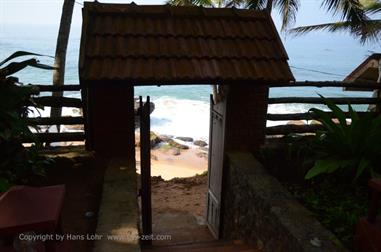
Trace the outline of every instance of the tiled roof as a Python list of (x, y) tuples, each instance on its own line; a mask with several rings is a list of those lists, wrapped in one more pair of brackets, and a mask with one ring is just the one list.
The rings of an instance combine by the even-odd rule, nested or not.
[[(345, 77), (343, 81), (346, 82), (355, 82), (357, 81), (363, 83), (376, 83), (379, 77), (379, 66), (381, 58), (381, 54), (379, 53), (375, 53), (371, 55), (366, 59), (347, 76)], [(344, 87), (345, 92), (346, 91), (372, 91), (375, 89), (366, 88), (362, 88)]]
[(378, 77), (378, 68), (379, 62), (381, 59), (381, 54), (379, 53), (375, 53), (371, 55), (366, 59), (347, 76), (345, 78), (343, 81), (346, 82), (360, 81), (367, 82), (367, 81), (372, 82), (376, 82)]
[(290, 81), (294, 79), (287, 62), (288, 58), (271, 18), (266, 12), (261, 11), (221, 8), (179, 7), (166, 5), (158, 6), (139, 6), (135, 4), (103, 4), (86, 2), (84, 6), (80, 61), (80, 80), (113, 80), (131, 82), (135, 84), (180, 83), (203, 83), (218, 84), (232, 82)]

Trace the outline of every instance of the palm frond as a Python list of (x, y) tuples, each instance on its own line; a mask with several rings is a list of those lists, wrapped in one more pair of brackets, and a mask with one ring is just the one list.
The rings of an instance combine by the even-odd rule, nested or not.
[(212, 0), (170, 0), (166, 1), (167, 4), (179, 6), (196, 6), (211, 7), (215, 7)]
[(333, 13), (334, 14), (341, 13), (341, 20), (351, 21), (353, 23), (361, 23), (368, 20), (368, 18), (364, 10), (364, 6), (361, 4), (359, 0), (323, 0), (322, 2), (322, 6), (326, 8), (328, 11), (332, 11)]
[(304, 26), (295, 28), (290, 30), (289, 33), (296, 35), (301, 35), (313, 31), (325, 30), (331, 32), (341, 32), (339, 31), (347, 32), (360, 39), (360, 43), (364, 43), (368, 41), (374, 41), (376, 42), (380, 40), (381, 30), (381, 19), (377, 19), (375, 20), (370, 20), (366, 21), (362, 24), (355, 24), (349, 21), (338, 22), (334, 23), (328, 23), (316, 25)]
[(212, 6), (215, 7), (221, 8), (222, 7), (225, 5), (225, 0), (211, 0), (212, 2)]
[(20, 62), (12, 62), (3, 68), (0, 69), (0, 75), (1, 77), (5, 77), (13, 74), (29, 66), (42, 69), (49, 70), (53, 70), (57, 68), (55, 68), (44, 64), (40, 64), (36, 59), (32, 58), (32, 59), (25, 60)]
[(225, 1), (224, 6), (228, 8), (234, 7), (239, 8), (243, 6), (244, 8), (245, 4), (242, 0), (227, 0), (229, 1)]
[(268, 0), (247, 0), (245, 4), (245, 8), (252, 9), (262, 10), (266, 8), (266, 4)]
[(43, 56), (53, 58), (52, 56), (40, 54), (24, 51), (17, 51), (2, 61), (0, 62), (0, 66), (4, 64), (9, 61), (18, 57), (27, 56)]
[(282, 18), (282, 25), (281, 30), (284, 31), (288, 27), (295, 22), (296, 16), (296, 14), (299, 8), (300, 4), (299, 0), (275, 0), (274, 2), (274, 6), (278, 8)]
[(376, 1), (366, 6), (364, 6), (365, 12), (370, 15), (373, 14), (375, 14), (381, 12), (381, 3), (380, 1)]

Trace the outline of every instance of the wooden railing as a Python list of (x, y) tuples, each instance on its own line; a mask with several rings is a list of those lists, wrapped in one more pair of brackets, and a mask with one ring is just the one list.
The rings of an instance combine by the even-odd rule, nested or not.
[[(294, 123), (295, 121), (316, 120), (313, 114), (309, 113), (307, 108), (306, 111), (302, 113), (286, 113), (282, 114), (276, 113), (267, 113), (267, 120), (272, 121), (290, 121), (289, 124), (266, 127), (266, 133), (268, 136), (275, 135), (286, 135), (292, 133), (314, 133), (318, 130), (324, 128), (319, 124), (308, 124), (298, 125)], [(293, 87), (314, 87), (323, 88), (330, 87), (363, 88), (361, 89), (367, 88), (377, 90), (381, 90), (381, 85), (372, 83), (355, 83), (333, 82), (294, 82), (296, 83), (291, 83), (272, 85), (271, 88), (279, 87), (288, 88), (291, 92)], [(270, 104), (309, 104), (324, 105), (324, 99), (319, 97), (279, 97), (275, 98), (269, 98), (268, 103)], [(338, 105), (342, 105), (346, 104), (357, 105), (363, 104), (368, 105), (372, 104), (377, 105), (381, 105), (381, 101), (379, 98), (361, 97), (329, 97), (328, 99)], [(371, 112), (358, 112), (359, 116), (361, 116)], [(354, 91), (341, 91), (347, 95)], [(351, 115), (346, 111), (345, 115), (348, 119)], [(328, 113), (332, 116), (331, 112)]]
[[(324, 88), (329, 87), (366, 88), (380, 90), (380, 84), (364, 83), (324, 82), (299, 82), (271, 85), (271, 88), (281, 87), (285, 88), (304, 87), (313, 87)], [(266, 128), (266, 134), (270, 136), (273, 135), (286, 135), (292, 133), (313, 133), (322, 128), (320, 124), (307, 124), (303, 125), (289, 124), (284, 125), (272, 126)], [(84, 120), (83, 116), (62, 116), (57, 118), (45, 117), (38, 117), (28, 118), (28, 122), (32, 125), (46, 126), (55, 125), (84, 125)], [(62, 97), (55, 97), (50, 95), (44, 96), (38, 96), (33, 99), (39, 104), (48, 107), (57, 107), (61, 108), (65, 107), (82, 108), (82, 102), (80, 98)], [(83, 141), (85, 138), (84, 130), (79, 132), (41, 132), (35, 133), (42, 142), (54, 142)], [(268, 99), (269, 105), (274, 104), (311, 104), (324, 105), (324, 100), (319, 97), (279, 97)], [(302, 113), (289, 113), (281, 114), (267, 113), (267, 120), (274, 121), (289, 121), (312, 120), (316, 119), (307, 110)], [(337, 104), (371, 104), (380, 105), (381, 101), (379, 98), (359, 97), (329, 97), (330, 100)], [(81, 89), (80, 85), (66, 85), (62, 86), (42, 85), (34, 85), (39, 92), (72, 91), (76, 91), (79, 93)], [(358, 112), (360, 116), (371, 112)], [(349, 118), (349, 113), (345, 113), (347, 118)], [(346, 90), (344, 94), (350, 94)]]
[[(51, 107), (60, 108), (69, 107), (82, 109), (82, 101), (80, 98), (62, 97), (58, 97), (52, 96), (52, 92), (61, 91), (74, 91), (80, 93), (81, 88), (78, 84), (76, 85), (65, 85), (61, 86), (43, 85), (32, 85), (36, 87), (36, 95), (33, 99), (38, 105), (46, 107)], [(37, 126), (68, 125), (84, 125), (84, 120), (83, 116), (62, 116), (54, 118), (50, 117), (29, 117), (27, 121), (29, 125)], [(41, 142), (57, 142), (80, 141), (85, 141), (85, 135), (84, 131), (74, 132), (44, 132), (40, 131), (35, 134)], [(42, 96), (40, 92), (48, 92), (47, 96)]]

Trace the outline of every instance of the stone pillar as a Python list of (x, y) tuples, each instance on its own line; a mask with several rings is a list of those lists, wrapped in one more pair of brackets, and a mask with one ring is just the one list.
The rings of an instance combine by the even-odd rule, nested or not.
[(226, 104), (225, 146), (225, 150), (229, 151), (233, 150), (248, 151), (257, 151), (264, 142), (265, 136), (269, 88), (263, 85), (236, 85), (234, 84), (229, 86)]
[(95, 85), (93, 86), (89, 83), (86, 96), (86, 122), (88, 149), (93, 150), (98, 154), (107, 157), (123, 157), (129, 159), (134, 165), (135, 159), (135, 139), (134, 132), (135, 128), (134, 101), (134, 88), (132, 85), (107, 83), (107, 85)]

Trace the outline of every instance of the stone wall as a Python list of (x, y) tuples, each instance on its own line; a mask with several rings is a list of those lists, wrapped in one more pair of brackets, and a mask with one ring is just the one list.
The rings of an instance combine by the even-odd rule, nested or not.
[(345, 251), (335, 236), (329, 231), (324, 228), (316, 219), (312, 217), (312, 213), (307, 210), (298, 203), (282, 186), (275, 178), (268, 174), (262, 165), (249, 153), (228, 153), (227, 177), (225, 175), (225, 199), (222, 231), (224, 239), (242, 239), (251, 244), (255, 245), (259, 248), (265, 251), (291, 251), (295, 252), (302, 251)]

